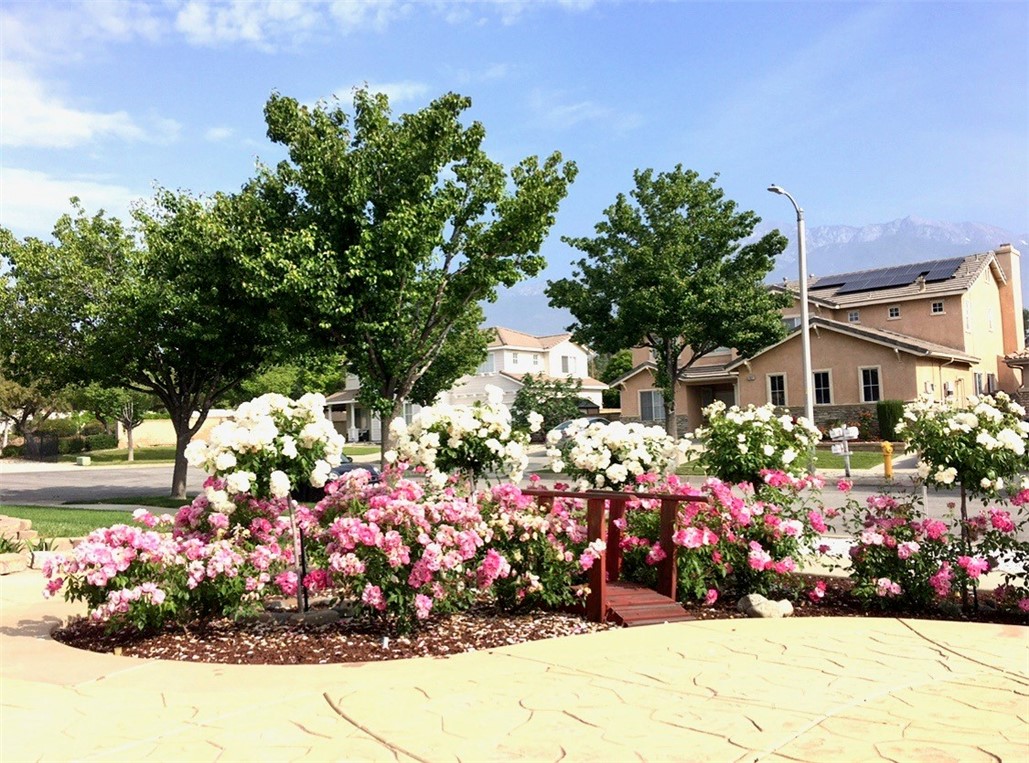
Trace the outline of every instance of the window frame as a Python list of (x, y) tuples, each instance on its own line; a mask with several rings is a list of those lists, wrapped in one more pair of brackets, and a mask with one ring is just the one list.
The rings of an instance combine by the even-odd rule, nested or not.
[[(812, 371), (812, 396), (814, 405), (833, 405), (833, 391), (832, 368)], [(828, 394), (828, 399), (824, 402), (820, 402), (818, 398), (817, 374), (826, 374), (827, 384), (826, 390)]]
[[(663, 390), (651, 388), (638, 391), (639, 412), (641, 421), (647, 421), (664, 422), (666, 419), (666, 415), (663, 396)], [(643, 399), (645, 394), (650, 396), (650, 405), (652, 417), (648, 418), (644, 416), (644, 408)], [(660, 402), (659, 406), (654, 406), (654, 395), (659, 396)], [(661, 414), (659, 418), (653, 414), (657, 413)]]
[(858, 309), (848, 311), (847, 319), (849, 323), (860, 323), (860, 310)]
[(892, 305), (888, 307), (888, 320), (896, 320), (900, 319), (901, 315), (901, 309), (899, 305)]
[[(877, 402), (883, 399), (883, 395), (881, 366), (877, 365), (873, 366), (862, 366), (857, 369), (858, 382), (859, 386), (859, 395), (861, 403), (868, 403)], [(869, 399), (866, 394), (864, 375), (864, 371), (875, 371), (876, 376), (875, 385), (877, 396), (873, 399)]]
[[(937, 315), (942, 315), (946, 314), (945, 305), (945, 300), (932, 300), (930, 303), (930, 314), (934, 316)], [(937, 306), (940, 308), (937, 311)]]
[[(788, 398), (788, 375), (783, 371), (778, 373), (770, 373), (766, 374), (766, 398), (769, 404), (779, 407), (788, 407), (789, 403)], [(772, 378), (782, 379), (782, 403), (776, 402), (773, 395), (772, 382)]]

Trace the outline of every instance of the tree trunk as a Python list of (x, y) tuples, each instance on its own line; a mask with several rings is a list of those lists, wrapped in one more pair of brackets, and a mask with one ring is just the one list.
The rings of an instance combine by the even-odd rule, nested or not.
[(186, 496), (186, 490), (188, 463), (184, 454), (185, 448), (189, 444), (192, 434), (189, 430), (188, 423), (180, 428), (177, 420), (173, 419), (176, 432), (176, 447), (174, 468), (171, 492), (171, 497), (176, 499), (185, 500)]
[(665, 428), (668, 435), (674, 439), (678, 439), (678, 424), (675, 412), (675, 396), (677, 384), (677, 374), (678, 356), (672, 352), (667, 351), (668, 359), (666, 363), (666, 371), (668, 388), (663, 391), (666, 419)]
[(392, 408), (388, 419), (382, 419), (381, 426), (380, 469), (385, 468), (386, 464), (385, 459), (385, 453), (394, 448), (395, 442), (390, 431), (390, 425), (394, 419), (403, 416), (404, 400), (401, 398), (394, 398)]
[(133, 436), (134, 428), (126, 426), (127, 442), (127, 446), (128, 452), (127, 457), (127, 461), (132, 462), (134, 461), (134, 443)]

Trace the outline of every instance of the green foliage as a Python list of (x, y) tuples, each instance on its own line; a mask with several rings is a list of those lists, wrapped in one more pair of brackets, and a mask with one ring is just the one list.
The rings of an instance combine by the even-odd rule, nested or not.
[[(274, 94), (264, 107), (269, 138), (287, 148), (290, 160), (263, 172), (250, 188), (257, 199), (251, 234), (260, 250), (249, 262), (258, 290), (276, 292), (279, 304), (296, 306), (299, 325), (347, 352), (350, 368), (362, 381), (362, 401), (385, 417), (392, 417), (406, 398), (428, 401), (481, 361), (485, 344), (478, 330), (478, 301), (495, 299), (496, 289), (537, 274), (545, 264), (538, 252), (576, 170), (556, 153), (542, 161), (530, 156), (507, 172), (481, 149), (486, 133), (481, 123), (462, 124), (461, 117), (471, 100), (449, 92), (419, 111), (393, 120), (386, 95), (356, 91), (353, 119), (339, 107), (307, 107), (294, 99)], [(440, 357), (441, 366), (427, 376)]]
[[(602, 353), (595, 359), (595, 377), (601, 381), (609, 384), (632, 369), (632, 354), (630, 349), (622, 349), (612, 354)], [(613, 408), (620, 408), (620, 389), (612, 388), (602, 391), (604, 407)]]
[[(89, 218), (75, 200), (75, 216), (65, 215), (56, 224), (53, 244), (30, 239), (20, 243), (8, 234), (0, 238), (12, 267), (12, 309), (0, 319), (2, 357), (18, 360), (8, 369), (16, 382), (36, 384), (42, 394), (73, 382), (92, 381), (103, 387), (123, 387), (157, 397), (170, 414), (180, 448), (171, 489), (180, 496), (184, 491), (186, 464), (181, 454), (190, 437), (201, 427), (213, 402), (238, 384), (289, 342), (279, 308), (262, 294), (242, 288), (248, 276), (239, 264), (244, 247), (250, 242), (248, 216), (259, 201), (249, 197), (218, 195), (207, 201), (159, 189), (152, 203), (133, 211), (139, 236), (127, 234), (120, 222), (101, 213)], [(138, 412), (141, 402), (133, 399), (132, 408)]]
[(577, 377), (546, 379), (541, 375), (535, 376), (528, 374), (522, 378), (522, 386), (517, 392), (511, 408), (512, 427), (516, 430), (528, 433), (531, 429), (528, 414), (535, 412), (544, 417), (540, 429), (544, 432), (567, 420), (579, 417), (578, 396), (581, 390), (581, 382)]
[(626, 347), (645, 346), (654, 350), (657, 383), (664, 393), (668, 432), (675, 435), (674, 386), (680, 372), (720, 346), (735, 347), (744, 357), (780, 339), (785, 334), (778, 310), (790, 303), (790, 296), (767, 289), (762, 283), (788, 242), (777, 230), (748, 245), (739, 244), (752, 234), (760, 219), (752, 211), (740, 212), (715, 184), (717, 176), (707, 180), (679, 165), (672, 172), (635, 171), (631, 200), (621, 193), (595, 228), (596, 237), (567, 237), (562, 240), (586, 254), (572, 278), (549, 282), (547, 290), (551, 306), (569, 309), (577, 321), (571, 328), (576, 340), (599, 351), (614, 352)]
[(58, 453), (61, 455), (70, 455), (83, 453), (89, 450), (89, 444), (86, 438), (78, 435), (69, 437), (62, 437), (58, 439)]
[(117, 448), (118, 441), (116, 436), (112, 434), (100, 433), (86, 436), (86, 439), (89, 451), (101, 450), (105, 450)]
[(14, 538), (10, 538), (5, 535), (0, 535), (0, 554), (15, 553), (20, 553), (27, 549), (24, 542)]
[(7, 458), (20, 458), (23, 454), (23, 446), (21, 445), (10, 444), (3, 447), (2, 451), (0, 451), (0, 457)]
[(904, 402), (899, 400), (881, 400), (877, 402), (876, 411), (880, 436), (883, 440), (894, 441), (898, 438), (895, 431), (896, 424), (902, 419), (904, 410)]
[[(113, 387), (106, 387), (96, 383), (72, 388), (68, 394), (68, 400), (73, 407), (79, 410), (89, 412), (102, 426), (104, 432), (113, 435), (116, 421), (127, 430), (132, 430), (139, 426), (157, 402), (152, 395), (131, 390)], [(105, 445), (104, 448), (117, 447), (116, 439), (113, 445)]]
[(313, 392), (328, 395), (338, 391), (344, 387), (346, 372), (344, 358), (337, 353), (309, 351), (288, 362), (267, 364), (241, 383), (238, 389), (231, 390), (219, 404), (225, 407), (236, 407), (241, 403), (268, 393), (275, 393), (296, 399), (309, 392)]
[[(22, 436), (34, 432), (64, 406), (60, 392), (47, 393), (33, 384), (23, 385), (0, 374), (0, 416), (13, 422), (14, 433)], [(0, 324), (0, 335), (7, 328)]]

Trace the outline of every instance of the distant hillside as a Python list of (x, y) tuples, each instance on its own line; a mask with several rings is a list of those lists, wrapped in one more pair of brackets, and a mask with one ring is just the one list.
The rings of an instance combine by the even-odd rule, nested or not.
[[(953, 223), (932, 221), (910, 216), (889, 222), (862, 226), (817, 226), (807, 229), (808, 274), (822, 275), (917, 261), (921, 259), (938, 259), (989, 250), (1002, 243), (1010, 243), (1029, 256), (1029, 234), (1018, 234), (993, 226), (977, 223)], [(781, 225), (776, 226), (791, 239), (790, 245), (769, 280), (793, 279), (797, 278), (795, 225)], [(1023, 279), (1023, 291), (1029, 283), (1029, 272)]]

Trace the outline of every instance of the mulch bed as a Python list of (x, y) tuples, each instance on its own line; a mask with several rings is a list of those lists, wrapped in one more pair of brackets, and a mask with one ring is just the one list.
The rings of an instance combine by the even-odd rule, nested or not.
[[(352, 617), (321, 625), (290, 623), (220, 621), (192, 629), (168, 628), (154, 635), (125, 630), (107, 635), (103, 626), (82, 619), (54, 631), (53, 639), (76, 648), (143, 658), (230, 664), (317, 664), (366, 662), (419, 657), (444, 657), (463, 652), (508, 646), (529, 641), (601, 631), (614, 626), (589, 622), (577, 615), (551, 612), (504, 614), (483, 606), (460, 614), (430, 619), (415, 632), (404, 636), (383, 621), (366, 617)], [(851, 594), (848, 579), (829, 579), (825, 597), (816, 604), (802, 598), (794, 603), (794, 617), (902, 617), (1025, 625), (1029, 625), (1029, 615), (995, 609), (989, 593), (979, 593), (979, 610), (966, 615), (956, 606), (925, 612), (865, 609)], [(699, 620), (746, 618), (736, 610), (736, 599), (726, 599), (709, 606), (687, 605), (687, 611)]]

